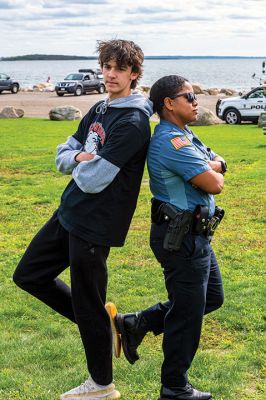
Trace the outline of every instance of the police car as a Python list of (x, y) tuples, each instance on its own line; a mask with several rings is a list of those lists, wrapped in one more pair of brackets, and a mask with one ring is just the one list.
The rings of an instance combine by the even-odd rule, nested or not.
[(243, 121), (248, 121), (257, 122), (259, 117), (262, 112), (266, 111), (266, 85), (262, 85), (255, 88), (246, 94), (238, 97), (232, 97), (218, 100), (216, 106), (216, 113), (219, 118), (223, 120), (228, 124), (239, 124)]

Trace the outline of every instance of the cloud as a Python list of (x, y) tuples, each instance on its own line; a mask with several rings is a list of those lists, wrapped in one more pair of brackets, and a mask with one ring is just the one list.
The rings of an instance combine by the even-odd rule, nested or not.
[(85, 14), (82, 10), (76, 9), (68, 9), (62, 8), (64, 9), (58, 9), (40, 14), (38, 13), (25, 16), (25, 20), (29, 20), (44, 19), (52, 20), (57, 19), (72, 18), (83, 17), (81, 18), (87, 17), (94, 14), (88, 10), (87, 10)]
[[(72, 4), (73, 6), (73, 0), (58, 0), (52, 1), (47, 0), (43, 2), (43, 8), (55, 8), (64, 7), (64, 5)], [(76, 0), (74, 3), (75, 7), (77, 5), (84, 5), (88, 6), (91, 5), (95, 5), (108, 4), (109, 2), (109, 0)]]
[[(68, 27), (81, 28), (87, 28), (95, 26), (99, 27), (99, 22), (94, 20), (93, 17), (92, 19), (84, 21), (80, 21), (78, 20), (74, 21), (60, 22), (58, 24), (59, 27), (63, 27), (68, 28)], [(105, 23), (105, 25), (108, 25), (108, 23)]]
[(170, 22), (170, 24), (177, 22), (189, 22), (212, 21), (213, 17), (209, 15), (189, 15), (180, 13), (176, 12), (178, 13), (170, 13), (163, 15), (160, 14), (156, 15), (146, 15), (139, 18), (134, 19), (130, 18), (126, 18), (122, 20), (122, 23), (130, 24), (134, 25), (157, 24), (163, 24), (163, 26), (168, 26)]
[(265, 15), (252, 15), (248, 14), (244, 15), (236, 14), (233, 14), (226, 16), (231, 19), (246, 20), (258, 20), (262, 19), (265, 20)]
[[(94, 4), (94, 5), (101, 4), (108, 4), (109, 2), (109, 0), (75, 0), (74, 4), (83, 4), (87, 5)], [(73, 4), (73, 0), (62, 0), (63, 3), (68, 3)]]
[(12, 0), (8, 1), (9, 0), (5, 1), (0, 0), (0, 9), (4, 9), (5, 10), (10, 9), (23, 8), (24, 6), (22, 1), (10, 1)]
[(145, 14), (143, 15), (150, 14), (159, 14), (167, 12), (176, 12), (177, 10), (172, 8), (168, 8), (158, 7), (153, 8), (142, 6), (132, 9), (127, 9), (127, 13), (130, 14)]
[(90, 17), (96, 14), (90, 9), (80, 9), (79, 7), (71, 8), (68, 7), (47, 9), (40, 9), (37, 7), (29, 7), (29, 9), (18, 9), (11, 12), (4, 12), (0, 14), (0, 20), (7, 21), (18, 21), (22, 22), (29, 21), (34, 21), (47, 20), (56, 25), (58, 19), (73, 19), (81, 17), (85, 20)]

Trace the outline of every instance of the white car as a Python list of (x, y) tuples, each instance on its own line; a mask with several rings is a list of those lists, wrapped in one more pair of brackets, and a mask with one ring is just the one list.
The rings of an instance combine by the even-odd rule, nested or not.
[(248, 121), (257, 122), (259, 117), (262, 112), (266, 112), (266, 85), (262, 85), (253, 89), (246, 94), (238, 97), (232, 97), (218, 100), (216, 106), (216, 113), (219, 118), (223, 120), (228, 124), (239, 124), (243, 121)]

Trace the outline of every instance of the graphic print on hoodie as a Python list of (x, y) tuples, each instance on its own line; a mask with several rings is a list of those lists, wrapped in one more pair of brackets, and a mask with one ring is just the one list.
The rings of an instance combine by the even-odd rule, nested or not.
[(103, 147), (105, 140), (106, 134), (103, 127), (101, 123), (95, 122), (90, 125), (88, 135), (85, 143), (84, 150), (89, 153), (95, 154)]

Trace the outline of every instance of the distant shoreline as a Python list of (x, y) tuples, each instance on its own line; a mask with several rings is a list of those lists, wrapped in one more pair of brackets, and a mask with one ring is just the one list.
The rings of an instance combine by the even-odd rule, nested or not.
[[(48, 60), (51, 61), (56, 60), (54, 61), (62, 60), (66, 61), (67, 60), (98, 60), (98, 56), (82, 56), (60, 55), (54, 55), (36, 54), (31, 55), (18, 56), (8, 57), (0, 57), (0, 61), (44, 61)], [(190, 59), (265, 59), (266, 61), (266, 56), (225, 56), (184, 56), (178, 55), (172, 56), (169, 55), (165, 56), (147, 56), (143, 57), (148, 60), (148, 59), (155, 60), (175, 60), (179, 59), (183, 60)]]

